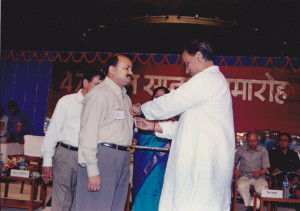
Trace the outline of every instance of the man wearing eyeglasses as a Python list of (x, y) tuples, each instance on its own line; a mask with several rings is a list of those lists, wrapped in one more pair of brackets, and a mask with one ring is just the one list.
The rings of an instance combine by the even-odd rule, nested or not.
[[(80, 127), (80, 120), (84, 97), (93, 87), (103, 81), (106, 75), (98, 70), (92, 70), (90, 71), (86, 71), (83, 77), (82, 88), (76, 93), (64, 96), (58, 101), (53, 114), (41, 149), (43, 156), (42, 178), (46, 184), (49, 182), (49, 178), (53, 178), (53, 187), (51, 207), (53, 211), (66, 211), (75, 210), (75, 196), (77, 179), (78, 159), (78, 138)], [(57, 149), (55, 150), (57, 143), (59, 143)]]
[[(237, 176), (241, 175), (238, 181), (238, 191), (243, 199), (246, 210), (253, 210), (253, 199), (252, 199), (249, 191), (250, 185), (254, 185), (256, 192), (261, 193), (262, 189), (268, 189), (268, 184), (265, 179), (265, 175), (269, 167), (270, 167), (268, 153), (264, 147), (260, 146), (259, 139), (256, 133), (252, 132), (249, 132), (246, 137), (247, 145), (244, 145), (238, 148), (235, 156), (235, 160), (234, 175)], [(258, 200), (257, 207), (258, 208), (260, 204)], [(238, 170), (237, 168), (238, 163), (240, 163)]]
[[(282, 133), (278, 135), (278, 147), (275, 149), (271, 150), (269, 154), (270, 162), (271, 167), (270, 167), (269, 171), (274, 175), (278, 174), (278, 183), (279, 185), (282, 180), (285, 173), (287, 172), (296, 172), (300, 173), (300, 163), (298, 153), (290, 149), (289, 148), (290, 144), (292, 140), (290, 135), (287, 133)], [(280, 172), (284, 173), (280, 175), (278, 173), (282, 173)]]
[(131, 85), (133, 79), (132, 62), (129, 58), (123, 55), (117, 55), (109, 58), (105, 65), (105, 72), (107, 76), (104, 81), (86, 96), (81, 121), (81, 126), (79, 136), (79, 155), (78, 160), (79, 164), (76, 194), (76, 210), (92, 210), (119, 211), (124, 210), (128, 191), (130, 169), (129, 168), (130, 160), (129, 147), (132, 142), (133, 132), (133, 117), (129, 114), (129, 109), (132, 104), (131, 100), (127, 94), (125, 87)]

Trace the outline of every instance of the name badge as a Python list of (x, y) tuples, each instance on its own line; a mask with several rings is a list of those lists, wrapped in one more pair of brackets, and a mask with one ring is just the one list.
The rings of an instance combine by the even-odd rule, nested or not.
[(116, 110), (115, 113), (115, 119), (117, 120), (121, 120), (125, 118), (125, 116), (124, 111), (120, 110)]

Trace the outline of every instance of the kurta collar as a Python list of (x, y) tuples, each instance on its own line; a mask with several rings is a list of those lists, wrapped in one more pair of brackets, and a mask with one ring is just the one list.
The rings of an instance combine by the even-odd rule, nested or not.
[[(258, 145), (254, 151), (260, 151), (261, 147), (261, 145)], [(251, 150), (248, 145), (249, 144), (246, 145), (247, 151), (250, 151)]]
[(219, 66), (216, 65), (213, 65), (203, 70), (202, 72), (210, 71), (214, 69), (217, 69), (215, 68)]
[(197, 74), (194, 76), (199, 75), (204, 72), (211, 71), (216, 70), (214, 71), (218, 70), (218, 66), (217, 65), (213, 65), (209, 67), (197, 73)]
[(111, 87), (113, 91), (114, 91), (119, 95), (125, 95), (127, 91), (125, 87), (122, 87), (122, 89), (114, 82), (108, 77), (105, 77), (105, 81), (109, 86), (110, 87)]

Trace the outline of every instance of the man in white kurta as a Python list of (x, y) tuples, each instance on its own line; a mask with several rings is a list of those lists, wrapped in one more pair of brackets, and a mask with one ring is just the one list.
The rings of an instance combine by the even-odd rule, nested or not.
[[(141, 106), (137, 105), (132, 106), (130, 111), (134, 116), (143, 113), (148, 120), (159, 120), (168, 118), (182, 113), (179, 122), (170, 123), (166, 122), (155, 126), (151, 121), (149, 128), (154, 128), (157, 136), (172, 139), (172, 143), (164, 181), (162, 193), (159, 206), (159, 211), (168, 211), (181, 210), (191, 211), (195, 210), (212, 211), (222, 211), (229, 210), (231, 198), (231, 183), (234, 160), (235, 139), (234, 134), (233, 117), (231, 96), (228, 84), (225, 78), (217, 66), (214, 65), (212, 51), (208, 43), (196, 40), (190, 43), (185, 49), (182, 55), (183, 60), (186, 66), (186, 73), (192, 76), (190, 80), (168, 94), (154, 100), (146, 103)], [(143, 127), (140, 121), (137, 125), (142, 129), (147, 129), (146, 125), (146, 119)]]

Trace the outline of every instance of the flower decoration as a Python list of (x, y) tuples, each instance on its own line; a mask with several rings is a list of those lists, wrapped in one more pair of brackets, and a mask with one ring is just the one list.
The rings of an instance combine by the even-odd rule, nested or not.
[(25, 161), (25, 156), (9, 156), (9, 158), (8, 158), (6, 163), (4, 164), (3, 169), (4, 172), (9, 172), (11, 168), (12, 169), (20, 169), (21, 163), (24, 163)]
[(16, 166), (15, 163), (9, 163), (8, 166), (8, 168), (12, 169), (13, 168)]

